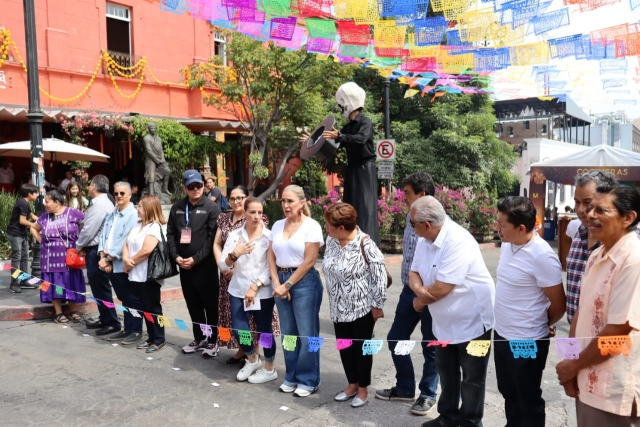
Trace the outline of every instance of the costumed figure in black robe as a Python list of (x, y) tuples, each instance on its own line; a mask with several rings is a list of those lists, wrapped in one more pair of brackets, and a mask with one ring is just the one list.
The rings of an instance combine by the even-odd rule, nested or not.
[(343, 202), (351, 204), (357, 212), (357, 225), (365, 233), (379, 246), (378, 208), (376, 155), (373, 137), (374, 135), (372, 121), (361, 112), (364, 107), (366, 92), (353, 81), (342, 85), (336, 92), (336, 100), (342, 111), (342, 116), (350, 121), (339, 131), (335, 128), (322, 134), (325, 138), (334, 140), (347, 150), (347, 166), (344, 176), (344, 195)]

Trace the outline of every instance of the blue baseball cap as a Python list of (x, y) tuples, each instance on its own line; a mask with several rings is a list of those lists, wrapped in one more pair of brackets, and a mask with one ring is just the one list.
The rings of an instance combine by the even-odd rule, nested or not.
[(191, 169), (184, 172), (183, 177), (183, 183), (185, 186), (189, 186), (191, 184), (196, 182), (201, 183), (203, 182), (202, 177), (199, 171)]

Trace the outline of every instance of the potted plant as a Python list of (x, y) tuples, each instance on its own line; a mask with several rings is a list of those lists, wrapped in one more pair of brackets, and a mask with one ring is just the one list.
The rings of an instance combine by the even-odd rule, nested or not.
[(493, 241), (495, 232), (495, 224), (497, 212), (495, 196), (479, 193), (473, 198), (469, 204), (468, 216), (469, 224), (469, 229), (479, 243), (485, 243)]
[(378, 200), (378, 219), (380, 230), (380, 249), (384, 252), (388, 253), (401, 254), (403, 250), (402, 242), (408, 209), (404, 200), (402, 190), (396, 190), (396, 192), (391, 194), (387, 199), (383, 198)]

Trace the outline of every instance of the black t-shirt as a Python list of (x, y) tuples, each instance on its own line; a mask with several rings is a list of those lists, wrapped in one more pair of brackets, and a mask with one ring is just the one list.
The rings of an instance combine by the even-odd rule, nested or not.
[(20, 225), (20, 216), (25, 216), (29, 221), (30, 211), (30, 205), (24, 198), (20, 198), (16, 203), (13, 209), (8, 227), (7, 228), (7, 234), (13, 236), (26, 237), (27, 227)]
[(214, 187), (211, 191), (211, 192), (206, 195), (207, 198), (215, 197), (216, 198), (215, 203), (217, 203), (219, 207), (220, 205), (221, 207), (221, 196), (222, 194), (219, 188), (218, 187)]

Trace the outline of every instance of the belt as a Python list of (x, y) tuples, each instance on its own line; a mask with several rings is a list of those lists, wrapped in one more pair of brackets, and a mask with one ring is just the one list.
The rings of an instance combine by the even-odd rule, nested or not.
[(86, 246), (82, 249), (87, 250), (97, 249), (99, 245), (92, 245), (90, 246)]
[(297, 267), (284, 268), (282, 267), (277, 266), (277, 270), (280, 272), (286, 273), (290, 272), (292, 273), (297, 270)]

